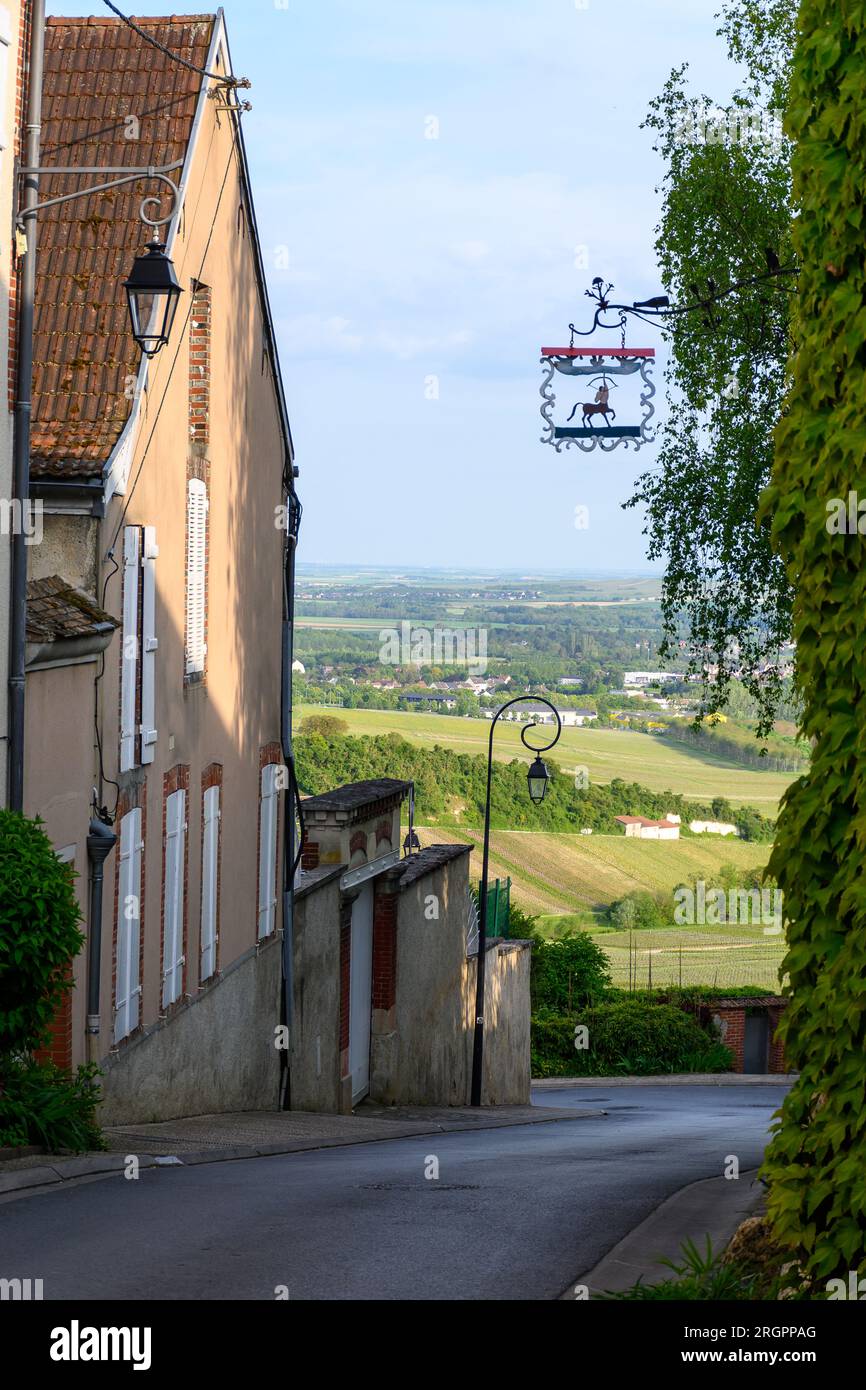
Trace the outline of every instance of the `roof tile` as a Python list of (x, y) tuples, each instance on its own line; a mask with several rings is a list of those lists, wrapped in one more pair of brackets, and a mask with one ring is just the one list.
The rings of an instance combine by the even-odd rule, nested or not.
[[(137, 215), (142, 198), (157, 188), (145, 181), (44, 210), (39, 216), (31, 464), (33, 475), (99, 476), (127, 420), (131, 404), (125, 393), (127, 377), (138, 372), (140, 354), (128, 331), (123, 281), (150, 234)], [(42, 165), (162, 165), (185, 157), (194, 119), (201, 78), (147, 43), (118, 19), (98, 17), (70, 19), (54, 17), (47, 20), (43, 102)], [(174, 53), (201, 67), (206, 64), (214, 22), (213, 14), (136, 20), (137, 24)], [(40, 198), (50, 198), (99, 180), (99, 176), (47, 175), (40, 178)], [(128, 115), (137, 117), (139, 139), (128, 139)]]

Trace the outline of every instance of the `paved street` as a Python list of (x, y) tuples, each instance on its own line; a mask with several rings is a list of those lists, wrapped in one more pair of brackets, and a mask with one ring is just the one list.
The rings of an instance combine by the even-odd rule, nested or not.
[[(114, 1177), (0, 1204), (0, 1277), (43, 1278), (45, 1299), (272, 1299), (277, 1286), (286, 1286), (291, 1299), (553, 1299), (677, 1188), (698, 1179), (721, 1175), (727, 1155), (736, 1154), (744, 1171), (759, 1164), (772, 1115), (787, 1088), (769, 1084), (745, 1087), (634, 1086), (546, 1089), (536, 1095), (537, 1104), (565, 1109), (604, 1108), (607, 1117), (406, 1138), (257, 1159), (143, 1171), (137, 1182)], [(439, 1159), (439, 1180), (424, 1178), (429, 1155)]]

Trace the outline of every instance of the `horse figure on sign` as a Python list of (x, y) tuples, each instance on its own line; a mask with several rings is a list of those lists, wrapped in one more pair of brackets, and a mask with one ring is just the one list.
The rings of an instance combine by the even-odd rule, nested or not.
[[(592, 429), (592, 417), (599, 414), (603, 416), (605, 424), (609, 424), (608, 415), (615, 420), (617, 415), (609, 403), (609, 396), (610, 388), (604, 378), (595, 395), (595, 403), (582, 403), (582, 410), (584, 423), (588, 423)], [(571, 421), (581, 403), (577, 402), (569, 416), (567, 423)]]

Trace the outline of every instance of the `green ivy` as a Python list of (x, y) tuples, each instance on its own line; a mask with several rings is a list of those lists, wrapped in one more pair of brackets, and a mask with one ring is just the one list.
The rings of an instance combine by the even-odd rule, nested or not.
[(769, 1211), (779, 1241), (795, 1250), (813, 1285), (866, 1267), (866, 1111), (864, 1103), (864, 1056), (866, 1052), (866, 673), (866, 539), (827, 532), (827, 503), (854, 491), (866, 497), (866, 36), (865, 0), (801, 0), (786, 132), (794, 142), (794, 199), (800, 210), (792, 233), (801, 270), (787, 405), (775, 435), (776, 461), (761, 510), (795, 591), (793, 629), (798, 648), (798, 686), (804, 702), (803, 733), (814, 745), (810, 770), (790, 787), (783, 804), (770, 868), (785, 895), (789, 948), (783, 968), (790, 976), (790, 1001), (781, 1027), (788, 1063), (801, 1074), (787, 1099), (763, 1170), (770, 1182)]

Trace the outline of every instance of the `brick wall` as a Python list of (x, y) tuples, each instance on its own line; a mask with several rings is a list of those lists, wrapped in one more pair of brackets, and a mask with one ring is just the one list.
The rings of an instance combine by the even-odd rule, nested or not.
[(373, 960), (372, 1009), (390, 1010), (396, 1002), (397, 928), (397, 896), (395, 891), (390, 891), (384, 879), (378, 879), (375, 885), (373, 931)]
[(212, 308), (210, 288), (194, 280), (190, 313), (189, 346), (189, 430), (191, 442), (206, 447), (209, 443), (211, 355), (211, 318)]

